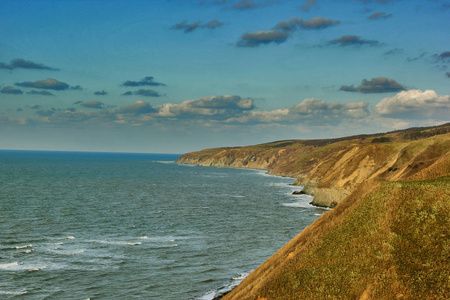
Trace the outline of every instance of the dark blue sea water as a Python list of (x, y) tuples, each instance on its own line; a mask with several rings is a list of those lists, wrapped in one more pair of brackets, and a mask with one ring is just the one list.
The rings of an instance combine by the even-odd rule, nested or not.
[(300, 189), (290, 185), (294, 179), (267, 175), (264, 171), (242, 169), (208, 168), (174, 163), (177, 155), (22, 151), (0, 151), (0, 299), (211, 299), (220, 290), (224, 291), (235, 285), (247, 274), (268, 258), (320, 215), (324, 210), (308, 205), (311, 200), (309, 196), (293, 196), (291, 191)]

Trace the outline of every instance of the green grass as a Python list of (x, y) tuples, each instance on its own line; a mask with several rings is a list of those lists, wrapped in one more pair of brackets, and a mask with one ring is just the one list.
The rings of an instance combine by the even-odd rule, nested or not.
[(359, 299), (364, 293), (371, 299), (447, 299), (450, 294), (450, 175), (431, 180), (419, 181), (382, 183), (376, 190), (364, 198), (351, 213), (321, 239), (319, 243), (302, 255), (296, 256), (264, 289), (262, 296), (268, 299)]

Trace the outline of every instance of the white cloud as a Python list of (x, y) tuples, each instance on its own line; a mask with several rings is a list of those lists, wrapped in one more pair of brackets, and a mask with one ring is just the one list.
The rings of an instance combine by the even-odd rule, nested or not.
[(410, 119), (436, 119), (441, 120), (450, 119), (450, 95), (438, 95), (435, 91), (431, 90), (422, 91), (420, 90), (410, 90), (406, 91), (403, 91), (392, 97), (382, 99), (375, 107), (375, 111), (382, 116), (387, 117)]

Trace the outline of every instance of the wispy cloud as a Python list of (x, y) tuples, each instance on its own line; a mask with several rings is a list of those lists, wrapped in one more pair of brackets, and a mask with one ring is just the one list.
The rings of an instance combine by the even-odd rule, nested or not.
[(122, 86), (134, 87), (143, 86), (166, 86), (166, 84), (154, 81), (154, 77), (152, 76), (148, 76), (138, 81), (134, 81), (128, 80), (123, 83)]
[(258, 8), (265, 6), (263, 3), (255, 1), (246, 0), (242, 0), (232, 5), (231, 8), (237, 10), (246, 10)]
[(57, 110), (54, 107), (53, 109), (45, 110), (39, 110), (34, 113), (37, 115), (43, 117), (49, 117), (54, 115)]
[(275, 44), (280, 44), (285, 42), (290, 36), (290, 34), (299, 29), (310, 30), (317, 30), (326, 28), (340, 23), (340, 21), (322, 17), (315, 17), (306, 21), (303, 18), (293, 17), (291, 18), (280, 22), (271, 29), (272, 30), (264, 31), (248, 32), (244, 33), (236, 44), (238, 47), (256, 47), (261, 45), (274, 43)]
[(405, 89), (405, 87), (393, 79), (385, 77), (377, 77), (370, 80), (363, 79), (361, 84), (355, 88), (353, 85), (349, 86), (344, 85), (338, 90), (343, 91), (349, 92), (372, 93), (378, 93), (397, 92)]
[(54, 96), (54, 94), (50, 92), (43, 90), (32, 90), (26, 93), (28, 94), (35, 95), (50, 96)]
[(31, 88), (49, 89), (56, 90), (64, 90), (69, 89), (70, 86), (66, 83), (58, 81), (59, 80), (47, 78), (46, 80), (40, 80), (33, 82), (27, 82), (15, 83), (16, 86)]
[(149, 89), (139, 89), (139, 90), (132, 92), (134, 91), (128, 91), (120, 95), (124, 96), (128, 96), (135, 95), (147, 97), (159, 97), (162, 95), (157, 92), (153, 90)]
[(94, 95), (101, 96), (107, 95), (108, 93), (106, 91), (102, 90), (103, 91), (98, 91), (94, 92)]
[(300, 10), (307, 11), (314, 5), (315, 5), (316, 1), (317, 0), (305, 0), (305, 3), (299, 7)]
[(394, 55), (401, 54), (405, 51), (403, 49), (399, 48), (394, 48), (392, 49), (387, 51), (382, 54), (385, 55)]
[(239, 40), (236, 45), (240, 47), (256, 47), (265, 44), (271, 44), (269, 43), (279, 44), (283, 43), (289, 38), (289, 33), (284, 31), (271, 30), (265, 31), (247, 32), (243, 34)]
[(16, 60), (12, 60), (9, 64), (7, 64), (0, 62), (0, 69), (7, 69), (12, 70), (18, 68), (28, 69), (45, 70), (60, 70), (58, 69), (47, 66), (43, 64), (32, 62), (34, 61), (29, 61), (22, 59), (14, 59)]
[(389, 14), (385, 12), (376, 12), (366, 18), (373, 20), (382, 19), (387, 19), (393, 16), (392, 14)]
[(81, 105), (87, 108), (100, 109), (106, 108), (103, 102), (99, 101), (89, 101), (91, 102), (87, 102), (81, 103)]
[(293, 31), (299, 28), (304, 29), (323, 29), (335, 25), (340, 24), (340, 20), (333, 20), (329, 18), (319, 17), (315, 17), (308, 20), (304, 20), (303, 18), (293, 17), (289, 19), (281, 22), (276, 25), (274, 29), (278, 30), (287, 31)]
[(0, 90), (0, 93), (7, 94), (15, 95), (19, 95), (23, 94), (23, 91), (21, 90), (10, 86), (6, 86)]
[(450, 51), (445, 51), (447, 52), (441, 52), (443, 53), (433, 55), (435, 62), (439, 62), (450, 63)]
[(225, 25), (225, 23), (223, 23), (217, 20), (218, 19), (214, 19), (206, 23), (201, 22), (203, 21), (198, 21), (189, 24), (187, 20), (185, 20), (172, 26), (170, 29), (177, 30), (182, 30), (186, 33), (189, 33), (202, 28), (209, 29), (213, 30), (221, 27)]
[(376, 46), (380, 45), (379, 41), (373, 40), (369, 40), (363, 39), (359, 36), (353, 35), (343, 35), (343, 36), (337, 39), (332, 40), (328, 43), (329, 45), (350, 46), (361, 46), (365, 45), (372, 46)]

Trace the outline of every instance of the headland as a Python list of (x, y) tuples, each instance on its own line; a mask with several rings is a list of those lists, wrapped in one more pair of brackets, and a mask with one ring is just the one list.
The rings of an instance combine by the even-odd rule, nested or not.
[(450, 196), (450, 123), (439, 126), (416, 128), (377, 134), (318, 140), (289, 140), (244, 147), (209, 149), (182, 155), (177, 162), (207, 166), (265, 169), (272, 174), (297, 178), (294, 184), (303, 186), (303, 192), (314, 195), (313, 205), (335, 208), (320, 217), (253, 272), (236, 288), (223, 298), (225, 299), (443, 299), (450, 294)]

